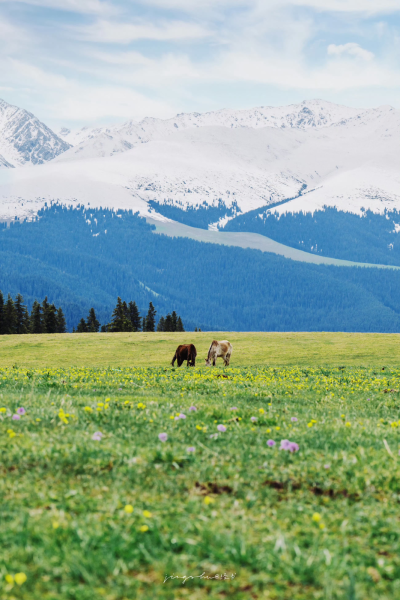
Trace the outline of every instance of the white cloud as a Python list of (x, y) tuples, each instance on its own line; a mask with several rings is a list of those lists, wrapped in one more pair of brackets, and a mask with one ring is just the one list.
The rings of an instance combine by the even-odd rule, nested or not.
[(256, 8), (262, 9), (266, 12), (277, 7), (283, 8), (293, 6), (301, 6), (315, 9), (321, 11), (373, 13), (374, 14), (383, 13), (391, 11), (396, 12), (400, 12), (400, 4), (398, 0), (202, 0), (200, 3), (199, 0), (140, 0), (143, 4), (156, 6), (161, 8), (201, 14), (205, 12), (218, 11), (226, 7), (231, 8), (235, 7), (251, 9)]
[(373, 53), (363, 48), (357, 43), (345, 43), (347, 44), (340, 45), (330, 44), (327, 49), (328, 55), (332, 55), (339, 56), (346, 54), (367, 61), (371, 61), (374, 57)]
[(205, 38), (211, 34), (208, 31), (199, 25), (182, 21), (165, 21), (156, 25), (145, 21), (138, 21), (135, 23), (127, 23), (103, 20), (100, 20), (92, 25), (76, 30), (78, 37), (83, 40), (91, 42), (103, 43), (128, 44), (136, 40), (173, 41)]
[(0, 0), (0, 4), (3, 3), (15, 4), (17, 2), (34, 6), (49, 8), (57, 10), (88, 14), (107, 15), (115, 14), (118, 11), (111, 4), (102, 0)]

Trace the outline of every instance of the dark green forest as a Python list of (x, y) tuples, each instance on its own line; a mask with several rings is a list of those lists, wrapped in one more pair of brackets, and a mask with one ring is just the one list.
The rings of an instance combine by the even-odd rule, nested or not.
[(400, 331), (400, 273), (390, 269), (337, 267), (300, 263), (260, 251), (212, 245), (181, 238), (171, 238), (153, 233), (150, 225), (132, 212), (65, 208), (54, 204), (40, 212), (34, 222), (17, 222), (0, 228), (0, 288), (15, 295), (21, 292), (30, 310), (35, 299), (48, 295), (48, 301), (62, 307), (70, 331), (94, 306), (99, 323), (109, 323), (116, 297), (134, 299), (142, 315), (147, 313), (149, 302), (153, 302), (159, 315), (165, 315), (173, 309), (181, 316), (185, 329), (255, 331)]
[(396, 211), (385, 211), (383, 215), (375, 214), (370, 211), (364, 211), (362, 216), (339, 211), (335, 208), (328, 208), (312, 213), (287, 213), (280, 216), (270, 211), (270, 207), (263, 207), (238, 216), (227, 223), (223, 231), (238, 231), (259, 233), (286, 245), (323, 256), (376, 264), (400, 265), (400, 233), (396, 232), (395, 224), (400, 224), (400, 214)]

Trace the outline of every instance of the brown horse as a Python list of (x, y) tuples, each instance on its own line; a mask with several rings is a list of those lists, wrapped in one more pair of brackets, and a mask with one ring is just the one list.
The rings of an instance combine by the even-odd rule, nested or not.
[(175, 352), (174, 356), (172, 360), (172, 366), (174, 366), (175, 359), (177, 362), (179, 368), (186, 359), (187, 361), (187, 366), (195, 366), (195, 361), (197, 354), (196, 347), (192, 344), (188, 344), (186, 345), (179, 345)]

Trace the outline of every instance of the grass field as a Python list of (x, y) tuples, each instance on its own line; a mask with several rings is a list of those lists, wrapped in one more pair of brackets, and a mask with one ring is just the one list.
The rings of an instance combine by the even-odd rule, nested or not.
[(96, 367), (115, 366), (168, 366), (178, 344), (194, 342), (198, 351), (197, 365), (203, 365), (210, 343), (214, 339), (229, 339), (233, 345), (232, 366), (271, 365), (275, 366), (294, 365), (327, 365), (332, 366), (355, 365), (400, 365), (400, 335), (394, 334), (322, 333), (273, 333), (257, 332), (247, 333), (223, 332), (199, 333), (188, 332), (183, 333), (130, 333), (96, 334), (30, 335), (0, 336), (0, 366), (52, 367), (81, 366)]
[[(394, 600), (400, 597), (400, 413), (400, 371), (395, 336), (320, 334), (229, 334), (235, 357), (231, 368), (172, 369), (168, 363), (178, 339), (175, 335), (118, 334), (101, 336), (18, 336), (0, 339), (1, 364), (15, 365), (0, 368), (0, 518), (0, 600), (159, 600), (216, 598), (286, 600)], [(191, 334), (202, 353), (207, 349), (211, 334)], [(251, 366), (247, 350), (253, 341), (255, 366)], [(159, 367), (139, 366), (150, 360)], [(172, 575), (194, 579), (166, 579)]]

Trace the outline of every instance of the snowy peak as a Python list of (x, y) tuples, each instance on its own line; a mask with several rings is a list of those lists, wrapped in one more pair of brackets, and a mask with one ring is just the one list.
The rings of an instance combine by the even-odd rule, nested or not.
[(111, 127), (93, 128), (87, 127), (75, 132), (64, 129), (60, 132), (61, 138), (75, 146), (61, 160), (83, 158), (104, 157), (127, 151), (138, 145), (152, 141), (165, 139), (179, 131), (207, 127), (221, 127), (231, 129), (245, 128), (250, 129), (262, 129), (267, 128), (304, 130), (325, 128), (335, 124), (349, 120), (363, 114), (364, 110), (356, 109), (338, 105), (321, 100), (310, 100), (298, 104), (280, 107), (261, 107), (243, 110), (224, 109), (206, 113), (181, 113), (170, 119), (164, 120), (148, 117), (139, 122), (131, 120), (121, 125)]
[(69, 149), (72, 146), (63, 140), (32, 114), (25, 110), (9, 104), (0, 99), (0, 168), (7, 168), (29, 164), (38, 165), (49, 161)]

